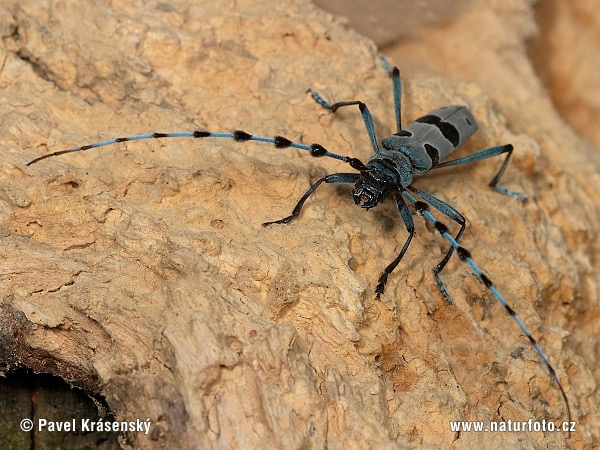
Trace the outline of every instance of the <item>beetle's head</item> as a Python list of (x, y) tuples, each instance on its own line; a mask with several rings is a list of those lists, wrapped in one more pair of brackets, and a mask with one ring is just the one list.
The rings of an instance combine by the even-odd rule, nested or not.
[(352, 193), (354, 198), (355, 204), (367, 210), (374, 207), (383, 201), (390, 190), (397, 185), (397, 180), (394, 174), (386, 167), (374, 161), (368, 164), (363, 172), (361, 170), (361, 177), (356, 184)]

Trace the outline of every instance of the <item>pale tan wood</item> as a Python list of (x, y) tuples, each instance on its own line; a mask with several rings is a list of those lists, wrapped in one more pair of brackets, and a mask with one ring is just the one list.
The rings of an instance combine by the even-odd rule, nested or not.
[[(239, 128), (252, 133), (320, 143), (331, 150), (367, 159), (371, 149), (358, 111), (346, 110), (333, 117), (304, 94), (311, 86), (332, 100), (363, 99), (374, 113), (380, 138), (394, 131), (390, 82), (380, 67), (375, 46), (307, 2), (198, 2), (86, 4), (8, 1), (2, 7), (1, 137), (0, 260), (2, 362), (50, 372), (103, 394), (119, 420), (152, 419), (152, 434), (129, 436), (138, 448), (392, 448), (410, 446), (564, 446), (563, 434), (454, 434), (449, 431), (449, 420), (565, 420), (565, 407), (543, 364), (510, 318), (463, 264), (453, 258), (443, 276), (456, 304), (447, 306), (437, 290), (431, 270), (448, 246), (416, 215), (416, 240), (379, 301), (373, 295), (378, 275), (407, 238), (392, 201), (367, 213), (354, 206), (348, 189), (323, 186), (294, 224), (263, 229), (260, 223), (286, 216), (309, 185), (325, 173), (349, 170), (337, 161), (316, 160), (297, 150), (277, 150), (265, 144), (212, 140), (162, 140), (123, 144), (48, 160), (27, 168), (25, 163), (43, 153), (130, 134), (201, 129), (226, 132)], [(456, 24), (399, 46), (391, 55), (407, 74), (404, 81), (404, 121), (411, 120), (443, 104), (467, 104), (482, 127), (457, 157), (497, 143), (513, 143), (517, 149), (503, 183), (531, 197), (525, 206), (486, 188), (500, 160), (444, 171), (418, 181), (417, 186), (454, 204), (470, 220), (463, 242), (541, 343), (563, 381), (581, 430), (570, 441), (581, 448), (598, 443), (597, 405), (598, 245), (598, 157), (561, 121), (532, 69), (524, 43), (535, 23), (528, 3), (514, 0), (515, 16), (484, 10), (463, 14)]]

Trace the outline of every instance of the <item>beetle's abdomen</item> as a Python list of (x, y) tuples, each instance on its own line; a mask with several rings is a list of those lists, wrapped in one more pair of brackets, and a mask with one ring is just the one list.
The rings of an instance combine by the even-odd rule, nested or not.
[(479, 126), (470, 111), (465, 106), (457, 105), (451, 105), (436, 109), (410, 124), (404, 130), (382, 140), (382, 146), (389, 150), (397, 150), (407, 154), (415, 170), (415, 175), (422, 174), (433, 168), (471, 137)]

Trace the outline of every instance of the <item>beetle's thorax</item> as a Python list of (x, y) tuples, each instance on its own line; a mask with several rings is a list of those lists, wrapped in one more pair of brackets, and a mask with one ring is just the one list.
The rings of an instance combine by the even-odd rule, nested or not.
[(382, 150), (375, 152), (370, 158), (366, 166), (366, 170), (361, 171), (361, 177), (354, 187), (353, 194), (355, 203), (363, 208), (368, 209), (373, 207), (382, 202), (390, 191), (395, 191), (403, 188), (409, 185), (412, 181), (412, 167), (407, 157), (399, 152)]

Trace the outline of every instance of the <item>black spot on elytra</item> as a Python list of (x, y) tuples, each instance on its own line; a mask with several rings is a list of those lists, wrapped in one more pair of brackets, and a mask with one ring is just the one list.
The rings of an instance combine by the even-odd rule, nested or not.
[(458, 131), (456, 127), (450, 123), (442, 121), (440, 117), (433, 115), (427, 115), (417, 119), (416, 122), (430, 124), (436, 126), (440, 131), (445, 138), (456, 148), (460, 141), (460, 136)]
[(425, 142), (424, 147), (425, 149), (432, 162), (432, 168), (436, 166), (439, 162), (439, 150), (435, 147)]

